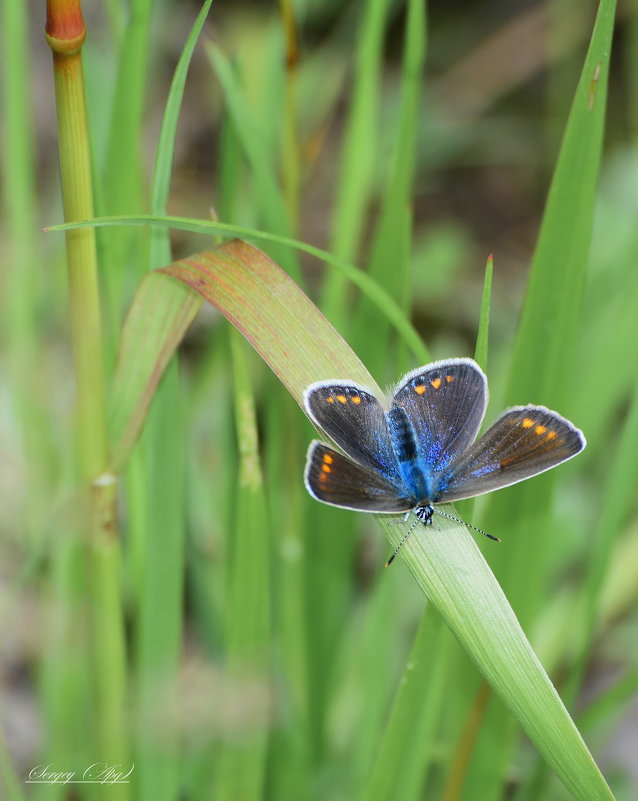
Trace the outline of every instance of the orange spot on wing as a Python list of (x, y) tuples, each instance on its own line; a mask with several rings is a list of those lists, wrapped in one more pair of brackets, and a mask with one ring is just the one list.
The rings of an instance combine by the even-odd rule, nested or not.
[(351, 398), (351, 400), (354, 404), (359, 405), (361, 402), (361, 397), (357, 395)]
[(539, 424), (535, 429), (535, 433), (538, 435), (541, 435), (547, 431), (546, 427)]
[(333, 457), (329, 454), (325, 453), (323, 457), (323, 462), (326, 464), (332, 464), (334, 460), (333, 461)]
[(345, 395), (341, 394), (336, 396), (336, 400), (343, 404), (347, 403), (347, 399)]
[(441, 385), (442, 382), (440, 378), (436, 378), (430, 382), (432, 386), (434, 389), (438, 389)]
[(547, 440), (551, 440), (555, 439), (557, 435), (555, 431), (549, 431), (547, 434), (546, 438)]
[(326, 399), (327, 402), (330, 403), (334, 403), (334, 398), (332, 396), (328, 396)]
[(522, 427), (528, 429), (533, 427), (535, 423), (536, 422), (529, 418), (524, 418), (521, 424)]
[(447, 375), (446, 377), (446, 381), (447, 383), (451, 383), (455, 380), (454, 377), (455, 376)]
[(426, 392), (426, 386), (422, 384), (414, 386), (414, 390), (417, 394), (422, 395)]
[(325, 463), (322, 467), (323, 474), (324, 473), (330, 473), (331, 471), (331, 467), (330, 467), (326, 464)]

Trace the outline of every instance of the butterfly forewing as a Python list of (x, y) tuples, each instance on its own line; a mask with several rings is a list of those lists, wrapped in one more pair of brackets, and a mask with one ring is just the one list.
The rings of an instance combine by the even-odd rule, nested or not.
[(393, 406), (401, 407), (406, 413), (414, 430), (418, 451), (423, 464), (432, 472), (438, 472), (451, 463), (470, 445), (476, 436), (485, 412), (487, 401), (487, 379), (476, 363), (468, 359), (452, 359), (433, 363), (410, 373), (403, 379), (393, 399)]
[(529, 405), (507, 410), (472, 446), (451, 465), (442, 482), (439, 502), (453, 501), (471, 497), (505, 487), (545, 471), (576, 455), (585, 447), (585, 439), (582, 433), (563, 417), (545, 407)]
[(475, 440), (487, 405), (487, 381), (480, 367), (470, 359), (453, 359), (432, 363), (407, 374), (400, 383), (387, 413), (375, 395), (349, 381), (326, 381), (311, 385), (303, 395), (309, 417), (345, 452), (345, 456), (327, 445), (316, 441), (311, 444), (306, 462), (305, 483), (312, 496), (328, 504), (368, 512), (399, 513), (412, 509), (426, 509), (433, 510), (431, 504), (450, 502), (472, 497), (511, 485), (545, 471), (576, 455), (586, 446), (583, 434), (562, 416), (542, 406), (528, 405), (508, 409), (479, 439)]
[(401, 497), (400, 489), (378, 473), (367, 469), (331, 448), (318, 441), (313, 441), (308, 451), (305, 474), (306, 487), (316, 499), (332, 505), (362, 511), (387, 513), (407, 511), (414, 505), (409, 499)]
[(306, 408), (312, 420), (349, 456), (361, 465), (381, 474), (391, 482), (395, 480), (398, 474), (398, 470), (385, 414), (379, 400), (369, 392), (350, 382), (323, 382), (312, 385), (307, 389), (304, 396)]

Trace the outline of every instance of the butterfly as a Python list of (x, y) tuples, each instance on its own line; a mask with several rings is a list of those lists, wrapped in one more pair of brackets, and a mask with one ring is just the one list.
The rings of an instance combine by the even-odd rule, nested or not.
[(305, 470), (305, 487), (316, 500), (345, 509), (384, 514), (414, 513), (423, 524), (430, 525), (435, 511), (434, 504), (448, 503), (490, 492), (517, 483), (554, 467), (578, 454), (586, 445), (585, 435), (569, 421), (547, 407), (534, 405), (515, 406), (508, 409), (477, 439), (488, 401), (487, 377), (475, 361), (464, 357), (432, 362), (403, 376), (390, 401), (382, 401), (370, 391), (349, 380), (329, 380), (311, 384), (304, 392), (304, 406), (312, 422), (323, 431), (343, 452), (315, 439), (309, 446)]

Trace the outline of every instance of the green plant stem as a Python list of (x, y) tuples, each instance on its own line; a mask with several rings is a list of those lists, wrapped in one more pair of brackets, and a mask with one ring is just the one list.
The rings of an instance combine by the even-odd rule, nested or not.
[[(89, 545), (91, 580), (88, 585), (92, 594), (92, 653), (96, 703), (95, 746), (100, 761), (125, 762), (124, 691), (125, 682), (124, 645), (119, 592), (119, 541), (115, 531), (116, 505), (115, 478), (99, 475), (107, 462), (107, 450), (101, 327), (95, 237), (92, 231), (69, 231), (66, 235), (70, 313), (77, 391), (76, 449), (78, 478), (85, 493), (80, 507)], [(47, 7), (47, 40), (52, 50), (59, 135), (61, 183), (65, 220), (84, 219), (93, 213), (90, 155), (81, 52), (85, 31), (79, 3), (50, 0)], [(118, 799), (127, 797), (127, 784), (111, 788)]]

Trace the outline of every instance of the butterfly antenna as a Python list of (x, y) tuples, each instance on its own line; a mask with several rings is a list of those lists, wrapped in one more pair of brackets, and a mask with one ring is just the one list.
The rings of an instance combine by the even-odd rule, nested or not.
[[(416, 518), (414, 523), (411, 526), (406, 534), (402, 538), (395, 549), (393, 553), (387, 562), (386, 561), (385, 567), (389, 567), (394, 560), (400, 550), (405, 542), (409, 537), (416, 526), (419, 522), (419, 518)], [(395, 521), (398, 522), (403, 522), (401, 521)]]
[(434, 509), (435, 513), (462, 524), (468, 527), (490, 539), (497, 542), (501, 542), (501, 539), (492, 535), (477, 527), (471, 524), (467, 523), (461, 519), (457, 517), (451, 515), (438, 509)]

